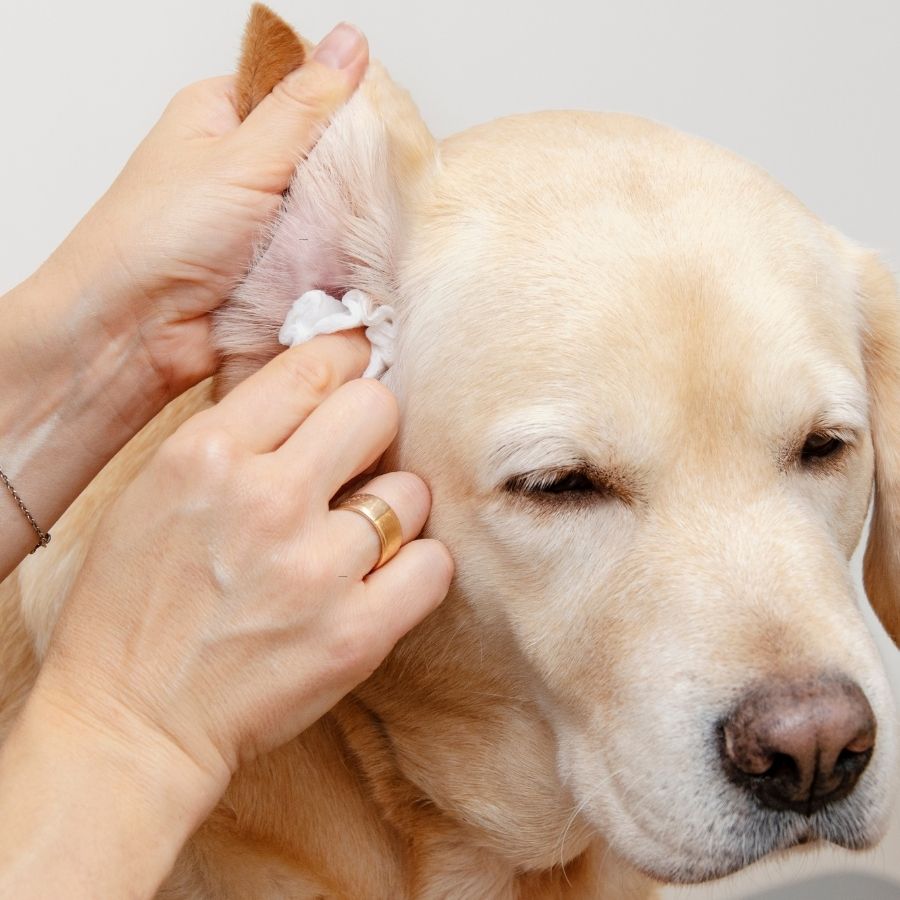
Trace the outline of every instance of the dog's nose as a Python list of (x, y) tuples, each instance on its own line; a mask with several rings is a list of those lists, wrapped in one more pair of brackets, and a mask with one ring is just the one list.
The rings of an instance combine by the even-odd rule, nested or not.
[(722, 725), (722, 754), (726, 771), (732, 780), (753, 794), (763, 806), (779, 810), (791, 810), (810, 815), (828, 804), (844, 798), (851, 792), (870, 759), (875, 742), (876, 724), (870, 705), (858, 685), (846, 679), (821, 678), (803, 682), (773, 682), (757, 687), (741, 700)]

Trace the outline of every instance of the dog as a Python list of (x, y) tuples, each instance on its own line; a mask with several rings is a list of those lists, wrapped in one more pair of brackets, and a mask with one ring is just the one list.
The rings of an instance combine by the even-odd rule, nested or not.
[[(218, 315), (214, 334), (224, 360), (214, 385), (203, 384), (172, 404), (118, 455), (59, 522), (49, 551), (28, 559), (0, 589), (1, 708), (7, 724), (21, 704), (100, 513), (175, 426), (278, 353), (277, 331), (292, 301), (307, 289), (360, 290), (398, 309), (400, 342), (388, 382), (400, 400), (403, 426), (382, 465), (421, 473), (434, 493), (428, 532), (448, 544), (458, 572), (445, 604), (403, 640), (373, 675), (295, 741), (239, 771), (220, 805), (188, 844), (160, 895), (169, 898), (466, 898), (644, 898), (661, 882), (692, 883), (721, 877), (772, 853), (819, 840), (856, 850), (874, 845), (887, 825), (897, 778), (898, 723), (887, 680), (853, 597), (847, 569), (875, 491), (864, 578), (872, 604), (895, 641), (900, 639), (900, 307), (896, 283), (880, 261), (823, 224), (763, 171), (706, 142), (628, 115), (550, 112), (501, 119), (437, 143), (409, 99), (374, 62), (363, 84), (305, 160), (247, 279)], [(248, 26), (235, 92), (246, 114), (310, 48), (265, 7), (256, 6)]]

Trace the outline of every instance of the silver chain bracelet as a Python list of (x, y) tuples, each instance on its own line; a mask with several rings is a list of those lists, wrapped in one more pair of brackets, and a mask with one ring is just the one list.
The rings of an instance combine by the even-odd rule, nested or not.
[(12, 496), (17, 505), (28, 521), (36, 535), (38, 539), (38, 543), (29, 553), (33, 553), (39, 548), (47, 546), (51, 538), (50, 533), (42, 530), (3, 471), (0, 469), (0, 478)]

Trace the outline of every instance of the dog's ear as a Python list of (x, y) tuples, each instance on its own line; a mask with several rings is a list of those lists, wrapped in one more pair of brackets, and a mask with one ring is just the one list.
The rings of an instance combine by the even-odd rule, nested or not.
[(885, 628), (896, 644), (900, 645), (900, 295), (893, 277), (874, 255), (866, 255), (858, 284), (864, 320), (864, 350), (870, 400), (871, 427), (875, 460), (875, 486), (874, 509), (864, 563), (864, 580), (868, 597)]
[(274, 87), (285, 76), (305, 62), (309, 48), (290, 26), (265, 5), (256, 2), (252, 7), (243, 38), (235, 88), (236, 104), (239, 115), (242, 121)]
[[(436, 162), (436, 145), (407, 93), (394, 84), (380, 65), (372, 62), (359, 89), (334, 118), (306, 159), (300, 163), (277, 220), (262, 238), (249, 275), (214, 316), (213, 338), (222, 358), (214, 392), (220, 396), (283, 349), (276, 338), (291, 304), (307, 290), (322, 289), (339, 297), (352, 288), (361, 289), (381, 303), (393, 303), (396, 290), (396, 264), (410, 200)], [(310, 48), (267, 8), (258, 6), (253, 11), (244, 42), (238, 85), (239, 98), (251, 108)]]

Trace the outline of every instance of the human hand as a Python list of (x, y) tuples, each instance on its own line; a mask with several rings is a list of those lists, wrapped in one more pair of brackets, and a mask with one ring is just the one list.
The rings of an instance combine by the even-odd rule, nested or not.
[(339, 25), (322, 41), (306, 64), (279, 83), (242, 124), (237, 113), (233, 77), (212, 78), (179, 91), (113, 184), (45, 265), (56, 281), (69, 281), (89, 316), (101, 323), (105, 336), (135, 333), (130, 355), (148, 367), (143, 387), (162, 391), (166, 401), (211, 373), (216, 362), (209, 339), (209, 313), (223, 301), (250, 266), (255, 239), (276, 213), (298, 162), (309, 152), (333, 113), (351, 96), (369, 63), (366, 39), (350, 25)]
[[(231, 77), (197, 83), (178, 94), (108, 191), (36, 273), (3, 297), (4, 321), (0, 343), (0, 462), (45, 532), (98, 470), (174, 396), (212, 372), (216, 361), (209, 339), (210, 315), (248, 269), (255, 239), (277, 210), (299, 159), (307, 153), (334, 111), (351, 95), (368, 65), (366, 40), (351, 26), (337, 26), (302, 67), (285, 78), (240, 124)], [(34, 547), (34, 533), (17, 506), (0, 497), (0, 580)]]
[(32, 700), (85, 725), (99, 740), (125, 746), (134, 771), (144, 773), (173, 765), (173, 757), (199, 773), (199, 805), (216, 800), (237, 765), (282, 744), (311, 723), (374, 670), (399, 637), (437, 606), (448, 589), (453, 565), (441, 543), (416, 539), (431, 506), (426, 486), (412, 473), (379, 475), (364, 489), (390, 503), (403, 527), (404, 545), (396, 557), (371, 574), (381, 548), (372, 525), (350, 511), (328, 509), (333, 496), (379, 457), (397, 430), (397, 407), (391, 392), (372, 379), (351, 380), (365, 368), (369, 346), (359, 332), (322, 337), (281, 354), (213, 407), (188, 420), (166, 442), (106, 515), (56, 628)]

